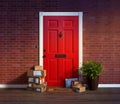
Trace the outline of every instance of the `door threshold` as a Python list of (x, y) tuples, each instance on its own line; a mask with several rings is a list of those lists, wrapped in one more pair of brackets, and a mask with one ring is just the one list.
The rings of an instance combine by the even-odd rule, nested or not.
[(48, 87), (47, 88), (47, 92), (73, 92), (72, 88), (68, 88), (57, 86), (59, 87), (54, 86), (50, 87), (52, 86)]

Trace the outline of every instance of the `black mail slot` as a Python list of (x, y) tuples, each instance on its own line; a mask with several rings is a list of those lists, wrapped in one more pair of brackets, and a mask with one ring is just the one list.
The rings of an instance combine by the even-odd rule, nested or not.
[(55, 58), (66, 58), (66, 54), (55, 54)]

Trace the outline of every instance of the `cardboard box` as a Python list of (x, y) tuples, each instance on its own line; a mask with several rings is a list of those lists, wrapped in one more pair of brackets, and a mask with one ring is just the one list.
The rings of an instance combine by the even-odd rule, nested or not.
[(42, 92), (46, 91), (47, 85), (46, 81), (45, 83), (39, 85), (37, 84), (33, 84), (33, 87), (36, 92)]
[(76, 81), (72, 81), (72, 86), (74, 86), (81, 83), (82, 82)]
[(79, 84), (72, 86), (73, 87), (78, 88), (83, 87), (83, 84), (79, 83)]
[(46, 74), (46, 70), (28, 70), (27, 73), (28, 78), (29, 77), (34, 77), (32, 76), (40, 77), (38, 76), (43, 77), (44, 76), (45, 78)]
[(85, 92), (86, 90), (86, 88), (85, 87), (81, 87), (79, 88), (73, 87), (73, 91), (78, 92)]
[(34, 66), (34, 70), (43, 70), (43, 67), (41, 66)]
[(46, 87), (39, 87), (34, 89), (36, 90), (34, 91), (39, 92), (45, 92), (46, 91)]
[(33, 76), (39, 76), (43, 77), (44, 76), (45, 78), (46, 74), (46, 70), (34, 70), (33, 72)]
[(43, 77), (37, 77), (34, 79), (34, 83), (37, 84), (43, 84), (45, 82), (45, 78)]
[(68, 78), (70, 79), (65, 79), (65, 84), (66, 88), (71, 88), (72, 86), (72, 81), (75, 81), (79, 79), (77, 78)]

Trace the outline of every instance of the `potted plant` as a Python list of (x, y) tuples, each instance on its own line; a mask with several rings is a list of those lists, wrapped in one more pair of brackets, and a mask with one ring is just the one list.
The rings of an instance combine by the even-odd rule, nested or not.
[(88, 85), (88, 88), (91, 90), (96, 90), (98, 88), (99, 76), (101, 73), (103, 69), (102, 65), (101, 64), (101, 63), (94, 61), (88, 61), (81, 66), (83, 67), (80, 67), (80, 71), (82, 71), (84, 75), (85, 74), (87, 77), (88, 82), (87, 80), (88, 84), (87, 82)]

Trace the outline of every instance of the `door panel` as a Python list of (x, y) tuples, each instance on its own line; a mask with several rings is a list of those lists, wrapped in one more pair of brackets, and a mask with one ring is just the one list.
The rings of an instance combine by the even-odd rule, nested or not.
[(66, 52), (70, 53), (68, 52), (72, 53), (73, 49), (73, 39), (74, 39), (73, 35), (73, 31), (71, 30), (64, 30), (64, 36), (65, 34), (64, 39), (64, 44), (65, 42), (64, 46), (65, 45), (64, 49), (65, 47), (65, 52)]
[(66, 59), (65, 62), (65, 78), (69, 78), (73, 77), (72, 73), (70, 73), (74, 71), (72, 71), (73, 67), (73, 60), (71, 59)]
[(49, 20), (48, 23), (48, 27), (51, 28), (57, 28), (58, 26), (58, 20)]
[(71, 20), (63, 20), (63, 27), (66, 28), (72, 28), (73, 26), (73, 21)]
[(44, 40), (44, 47), (43, 45), (45, 52), (44, 50), (44, 55), (46, 56), (44, 59), (44, 69), (48, 70), (47, 71), (46, 82), (47, 80), (48, 86), (64, 86), (64, 84), (65, 78), (78, 77), (77, 71), (78, 65), (78, 17), (76, 16), (44, 16), (43, 18), (44, 28), (43, 26)]
[[(57, 60), (55, 59), (49, 59), (49, 72), (50, 76), (49, 74), (49, 80), (53, 81), (56, 80), (57, 80)], [(54, 74), (54, 75), (53, 76), (53, 74)]]
[(48, 46), (49, 50), (50, 53), (57, 52), (57, 37), (58, 31), (56, 30), (49, 30), (48, 34), (48, 38), (49, 48)]

